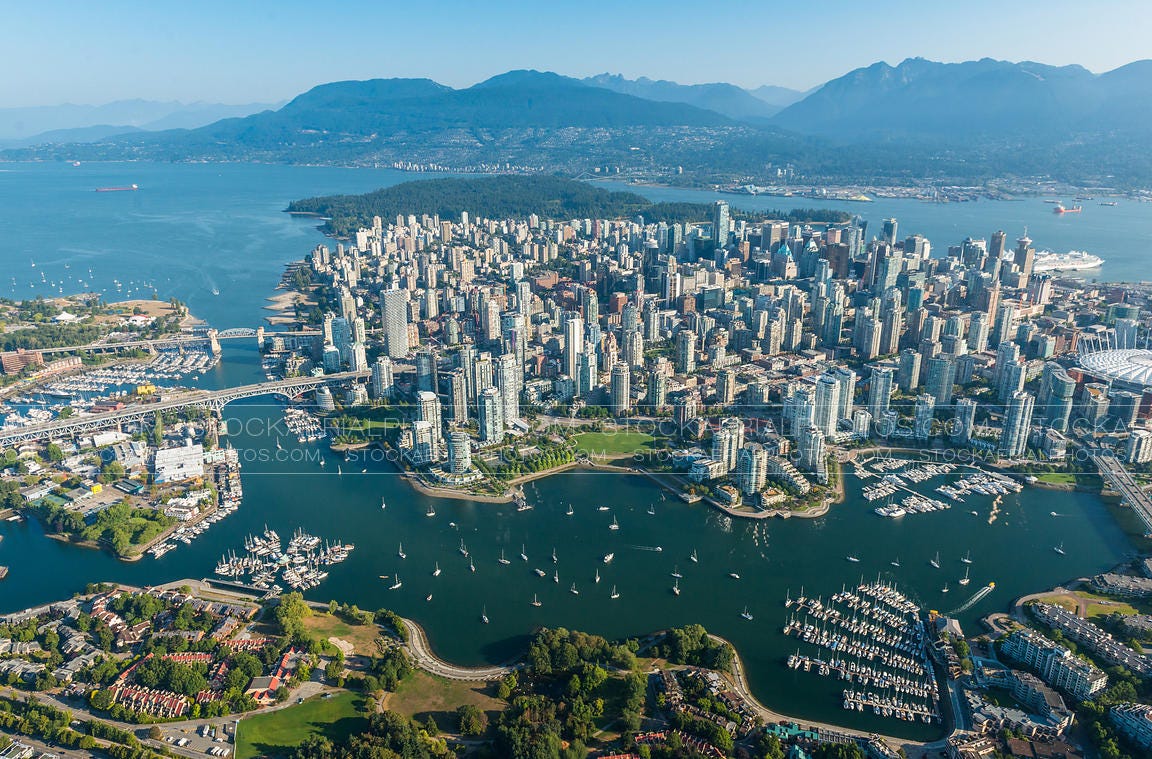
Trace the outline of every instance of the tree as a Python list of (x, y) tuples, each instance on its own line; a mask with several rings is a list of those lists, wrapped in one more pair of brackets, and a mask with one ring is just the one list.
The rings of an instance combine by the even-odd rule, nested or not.
[(486, 714), (476, 706), (471, 704), (463, 704), (457, 710), (458, 728), (461, 735), (470, 736), (480, 736), (486, 732), (488, 725), (488, 719)]
[(161, 740), (163, 736), (162, 731), (160, 727), (153, 725), (149, 730), (148, 734), (150, 739), (155, 740)]
[(291, 592), (281, 596), (275, 611), (275, 618), (282, 631), (286, 636), (293, 637), (303, 636), (304, 632), (303, 619), (311, 614), (311, 610), (299, 592)]

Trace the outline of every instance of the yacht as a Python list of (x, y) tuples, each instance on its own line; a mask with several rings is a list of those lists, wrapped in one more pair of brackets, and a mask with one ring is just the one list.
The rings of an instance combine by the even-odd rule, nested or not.
[(603, 512), (609, 511), (611, 509), (607, 506), (601, 506), (596, 510)]
[(1053, 511), (1051, 513), (1050, 511), (1050, 516), (1054, 517), (1058, 517), (1059, 515), (1057, 512)]
[(1065, 551), (1063, 547), (1063, 542), (1058, 546), (1053, 549), (1056, 553), (1061, 555), (1065, 555)]
[(603, 560), (603, 564), (610, 564), (614, 558), (614, 553), (609, 553), (604, 555)]
[(402, 582), (397, 572), (395, 576), (394, 582), (392, 586), (390, 586), (390, 590), (396, 590), (402, 588)]
[(576, 584), (573, 582), (570, 588), (570, 593), (574, 595), (579, 595), (579, 592), (577, 588), (576, 589)]
[(438, 561), (435, 565), (435, 568), (432, 574), (433, 577), (437, 577), (441, 574), (441, 570), (438, 565)]
[(539, 607), (543, 605), (542, 604), (538, 599), (537, 595), (535, 593), (532, 602), (531, 600), (531, 605), (535, 607)]
[(940, 561), (939, 552), (937, 552), (934, 558), (929, 562), (932, 567), (939, 569), (940, 567)]
[(948, 593), (949, 591), (949, 587), (947, 583), (945, 583), (945, 584), (941, 591), (943, 593)]
[(752, 621), (753, 619), (753, 615), (749, 613), (746, 605), (741, 615), (745, 620)]
[(698, 563), (698, 558), (696, 550), (697, 549), (693, 549), (692, 553), (689, 558), (694, 563)]
[(741, 579), (739, 573), (732, 571), (734, 572), (729, 572), (728, 575), (730, 578), (738, 580)]
[(678, 579), (682, 578), (683, 575), (678, 571), (678, 566), (674, 565), (674, 571), (669, 575)]
[(536, 568), (533, 571), (540, 577), (545, 577), (546, 575), (546, 571), (545, 573), (542, 569)]
[(498, 562), (503, 565), (509, 565), (511, 562), (505, 558), (503, 549), (501, 549), (501, 553)]
[(525, 546), (526, 545), (522, 544), (522, 548), (520, 553), (520, 557), (524, 562), (528, 561), (528, 558), (526, 553)]
[(969, 570), (970, 569), (966, 568), (965, 576), (959, 580), (960, 585), (964, 586), (968, 585), (970, 581), (969, 574)]
[(433, 598), (432, 594), (429, 594), (426, 598), (426, 602), (431, 602), (432, 598)]
[(678, 586), (678, 580), (674, 580), (674, 584), (672, 588), (672, 592), (676, 595), (680, 595), (681, 592)]
[(482, 607), (481, 620), (483, 624), (489, 624), (489, 619), (486, 613), (486, 607)]
[(960, 561), (966, 564), (971, 564), (972, 562), (970, 556), (970, 549), (966, 554)]
[(853, 555), (848, 555), (846, 558), (847, 561), (855, 563), (859, 563), (861, 561), (860, 560), (857, 556)]
[(609, 527), (610, 530), (618, 530), (620, 529), (617, 521), (614, 515), (612, 523)]
[(428, 509), (425, 515), (427, 517), (435, 517), (436, 513), (432, 505), (429, 505)]
[(619, 598), (620, 595), (617, 590), (615, 585), (614, 584), (610, 596), (611, 599), (615, 599)]
[(406, 559), (406, 554), (403, 549), (402, 543), (400, 542), (397, 555), (400, 559)]

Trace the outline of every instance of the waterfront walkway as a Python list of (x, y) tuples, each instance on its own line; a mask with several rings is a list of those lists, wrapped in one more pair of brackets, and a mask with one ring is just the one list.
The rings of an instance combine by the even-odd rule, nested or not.
[(523, 665), (517, 664), (501, 665), (485, 667), (464, 667), (451, 664), (439, 658), (433, 653), (425, 632), (419, 624), (407, 619), (402, 620), (408, 632), (407, 648), (415, 665), (431, 674), (453, 680), (468, 681), (490, 681), (499, 679)]

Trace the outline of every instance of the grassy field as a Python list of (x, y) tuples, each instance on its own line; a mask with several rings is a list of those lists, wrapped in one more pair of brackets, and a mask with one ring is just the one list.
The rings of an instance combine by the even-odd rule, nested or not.
[(652, 436), (645, 433), (622, 431), (616, 432), (586, 432), (574, 436), (573, 441), (578, 451), (585, 452), (592, 456), (603, 456), (627, 454), (632, 454), (638, 452), (648, 452), (652, 447), (654, 440)]
[(1134, 615), (1142, 612), (1137, 607), (1126, 601), (1112, 599), (1085, 591), (1076, 591), (1075, 595), (1087, 603), (1086, 616), (1089, 618), (1117, 613), (1124, 615)]
[(1049, 484), (1070, 485), (1076, 484), (1076, 475), (1065, 472), (1046, 472), (1036, 475), (1038, 481)]
[(336, 616), (326, 613), (315, 613), (304, 619), (304, 625), (311, 634), (326, 640), (331, 637), (337, 637), (353, 645), (355, 654), (370, 656), (377, 654), (375, 641), (379, 634), (379, 628), (375, 625), (356, 625), (350, 624)]
[(363, 714), (363, 696), (350, 692), (341, 692), (329, 698), (315, 697), (301, 704), (243, 719), (239, 723), (236, 741), (236, 759), (252, 759), (263, 756), (282, 757), (306, 738), (313, 735), (322, 735), (334, 740), (340, 740), (367, 727), (367, 721)]
[(431, 714), (441, 731), (454, 733), (457, 729), (455, 709), (463, 704), (472, 704), (486, 712), (491, 722), (506, 705), (494, 696), (495, 687), (480, 683), (455, 681), (436, 677), (418, 670), (400, 685), (396, 691), (387, 697), (387, 709), (423, 721)]

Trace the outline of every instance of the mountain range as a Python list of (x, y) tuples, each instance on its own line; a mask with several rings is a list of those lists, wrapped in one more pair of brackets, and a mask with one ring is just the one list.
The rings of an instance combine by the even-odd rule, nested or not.
[(0, 108), (0, 146), (34, 145), (48, 143), (85, 142), (134, 131), (154, 131), (178, 128), (189, 129), (206, 125), (225, 118), (246, 116), (264, 110), (277, 108), (282, 104), (258, 103), (234, 105), (199, 102), (156, 101), (133, 99), (98, 105), (65, 104), (52, 106)]
[(338, 82), (317, 86), (280, 107), (193, 128), (89, 136), (94, 142), (5, 152), (8, 158), (130, 158), (176, 160), (251, 160), (362, 165), (399, 162), (476, 169), (526, 169), (570, 173), (624, 170), (694, 182), (774, 182), (781, 167), (812, 181), (908, 181), (922, 179), (977, 181), (1004, 175), (1047, 175), (1073, 182), (1152, 186), (1152, 159), (1146, 150), (1152, 131), (1152, 61), (1141, 61), (1098, 75), (1080, 67), (991, 60), (942, 63), (913, 58), (894, 66), (881, 62), (851, 72), (806, 93), (769, 86), (753, 91), (722, 83), (696, 85), (604, 74), (580, 80), (548, 72), (512, 71), (459, 90), (425, 79), (385, 79)]

